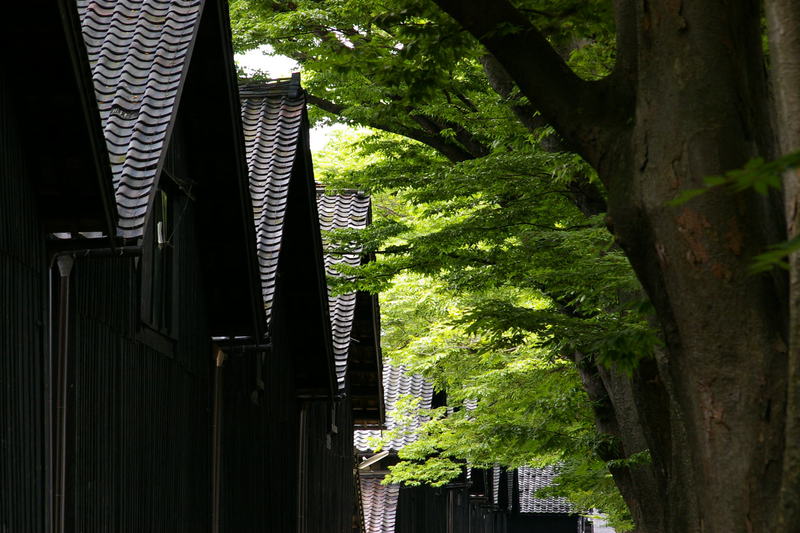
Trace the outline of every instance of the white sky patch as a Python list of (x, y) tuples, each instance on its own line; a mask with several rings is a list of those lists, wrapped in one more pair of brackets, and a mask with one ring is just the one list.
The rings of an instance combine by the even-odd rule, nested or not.
[[(265, 45), (245, 53), (235, 55), (235, 62), (248, 73), (262, 72), (271, 78), (283, 78), (290, 77), (293, 72), (297, 72), (302, 70), (297, 62), (285, 56), (275, 55), (272, 48)], [(312, 153), (316, 152), (324, 147), (337, 129), (349, 128), (345, 125), (335, 124), (334, 125), (314, 127), (310, 131), (310, 145)]]
[(288, 57), (279, 55), (273, 55), (273, 49), (268, 46), (262, 46), (256, 49), (251, 50), (243, 54), (236, 54), (235, 59), (236, 63), (241, 66), (249, 73), (260, 71), (272, 78), (281, 78), (290, 77), (293, 72), (301, 71), (301, 69), (298, 63)]

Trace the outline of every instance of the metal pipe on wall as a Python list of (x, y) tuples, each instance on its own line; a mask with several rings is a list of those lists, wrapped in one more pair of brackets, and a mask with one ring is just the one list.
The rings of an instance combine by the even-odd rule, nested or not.
[(64, 533), (66, 524), (66, 484), (67, 456), (66, 434), (67, 418), (67, 407), (69, 380), (68, 376), (69, 368), (68, 360), (69, 324), (69, 300), (70, 278), (74, 260), (71, 255), (61, 255), (55, 258), (59, 276), (58, 311), (58, 336), (56, 364), (55, 428), (56, 450), (57, 455), (55, 459), (55, 492), (54, 496), (56, 533)]
[(220, 523), (221, 466), (222, 425), (223, 393), (223, 366), (227, 354), (215, 345), (213, 354), (214, 366), (214, 392), (212, 422), (212, 458), (211, 533), (219, 533)]
[[(69, 307), (71, 274), (76, 257), (102, 257), (141, 256), (142, 247), (134, 246), (115, 247), (78, 249), (56, 251), (52, 256), (49, 267), (48, 300), (48, 348), (45, 390), (46, 462), (48, 485), (46, 492), (46, 523), (48, 531), (55, 533), (66, 533), (67, 507), (68, 431), (70, 370), (69, 357), (70, 326)], [(58, 272), (58, 293), (54, 292), (53, 283), (56, 268)], [(57, 342), (55, 332), (57, 328)]]
[(306, 506), (308, 505), (306, 492), (307, 460), (307, 428), (308, 412), (309, 406), (308, 402), (302, 402), (299, 410), (298, 461), (297, 466), (298, 470), (297, 487), (297, 533), (306, 533), (307, 529), (306, 522)]

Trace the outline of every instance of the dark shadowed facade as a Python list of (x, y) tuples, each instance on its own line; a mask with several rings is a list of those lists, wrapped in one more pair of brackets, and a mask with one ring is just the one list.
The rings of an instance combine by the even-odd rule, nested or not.
[[(335, 426), (327, 428), (320, 426), (326, 406), (308, 401), (304, 406), (305, 430), (307, 441), (309, 466), (306, 479), (309, 492), (304, 494), (306, 515), (314, 519), (306, 522), (308, 532), (349, 532), (362, 521), (362, 512), (356, 483), (353, 440), (354, 428), (377, 428), (381, 426), (383, 413), (381, 387), (381, 360), (379, 340), (379, 316), (377, 296), (358, 291), (328, 296), (337, 386), (336, 400), (329, 416)], [(323, 232), (323, 244), (326, 274), (333, 277), (342, 275), (337, 269), (338, 264), (353, 267), (373, 259), (356, 247), (335, 245), (328, 238), (329, 232), (346, 229), (364, 229), (371, 221), (370, 198), (356, 191), (338, 191), (333, 195), (318, 186), (317, 199), (320, 226)]]
[[(147, 530), (152, 531), (205, 531), (211, 528), (211, 401), (212, 335), (261, 336), (264, 319), (257, 292), (256, 261), (247, 182), (225, 6), (219, 2), (139, 2), (32, 2), (26, 5), (37, 17), (3, 17), (4, 60), (10, 59), (11, 43), (30, 39), (46, 48), (47, 69), (59, 85), (38, 88), (30, 60), (22, 57), (12, 79), (5, 66), (0, 74), (0, 203), (0, 303), (2, 307), (0, 371), (0, 530), (11, 532)], [(224, 104), (205, 110), (208, 98)]]
[(240, 88), (242, 119), (252, 205), (250, 225), (255, 228), (260, 278), (259, 297), (265, 310), (267, 334), (261, 338), (218, 339), (226, 355), (217, 372), (219, 400), (215, 405), (218, 435), (219, 530), (224, 531), (297, 531), (302, 523), (301, 502), (306, 454), (301, 432), (303, 422), (302, 407), (305, 401), (332, 402), (335, 390), (334, 364), (331, 350), (326, 287), (310, 159), (304, 95), (296, 78)]

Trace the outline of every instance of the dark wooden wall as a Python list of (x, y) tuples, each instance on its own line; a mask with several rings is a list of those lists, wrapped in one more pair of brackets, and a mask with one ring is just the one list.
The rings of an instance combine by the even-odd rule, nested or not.
[(471, 503), (469, 510), (470, 522), (469, 533), (507, 533), (507, 514), (492, 507), (477, 503)]
[(24, 109), (17, 105), (7, 82), (8, 69), (0, 70), (0, 531), (12, 533), (39, 533), (44, 530), (45, 508), (45, 462), (44, 391), (45, 375), (44, 352), (46, 313), (46, 263), (43, 236), (39, 223), (35, 194), (22, 142), (18, 135)]
[[(69, 375), (66, 531), (205, 531), (209, 528), (210, 467), (209, 390), (210, 348), (203, 287), (199, 276), (192, 204), (187, 203), (173, 237), (175, 326), (169, 338), (156, 341), (141, 334), (140, 259), (132, 257), (76, 257), (71, 282), (69, 334)], [(46, 345), (48, 325), (48, 260), (45, 250), (46, 236), (41, 227), (31, 162), (41, 147), (17, 138), (21, 120), (4, 79), (0, 78), (0, 531), (11, 533), (44, 532), (49, 508), (46, 452), (50, 439), (46, 408), (54, 402), (46, 395), (49, 378)]]
[(579, 517), (575, 516), (538, 514), (514, 514), (509, 519), (509, 524), (508, 533), (575, 533), (579, 531)]
[(188, 202), (171, 238), (171, 250), (174, 255), (173, 300), (175, 322), (169, 335), (145, 334), (141, 314), (139, 259), (133, 257), (76, 259), (73, 275), (73, 341), (71, 349), (74, 389), (71, 433), (72, 497), (71, 506), (74, 531), (206, 531), (209, 525), (210, 465), (210, 379), (211, 354), (202, 285), (198, 275), (197, 248), (192, 205)]
[(448, 533), (448, 489), (425, 486), (417, 487), (401, 487), (399, 495), (396, 522), (396, 533), (413, 533), (421, 531), (428, 533)]
[(268, 532), (294, 532), (296, 521), (297, 474), (298, 420), (292, 380), (286, 373), (286, 364), (271, 353), (263, 357), (259, 354), (251, 353), (228, 359), (225, 363), (223, 373), (224, 385), (222, 427), (221, 531), (232, 533), (253, 531)]
[[(350, 533), (352, 529), (353, 517), (355, 509), (355, 482), (354, 469), (352, 412), (349, 398), (338, 402), (333, 415), (330, 402), (326, 401), (305, 402), (303, 409), (304, 436), (306, 444), (304, 452), (306, 458), (305, 462), (304, 489), (301, 499), (304, 529), (300, 530), (307, 533)], [(331, 433), (331, 420), (335, 421), (336, 433)]]
[(229, 357), (224, 364), (222, 375), (223, 387), (221, 466), (221, 515), (220, 531), (227, 533), (251, 532), (276, 533), (295, 532), (297, 525), (299, 434), (299, 413), (294, 377), (294, 356), (288, 352), (285, 337), (280, 334), (288, 328), (280, 321), (284, 315), (279, 306), (273, 310), (273, 330), (272, 349), (265, 354), (251, 352)]
[(494, 506), (481, 499), (471, 498), (466, 485), (453, 485), (440, 488), (425, 486), (401, 488), (398, 503), (396, 533), (413, 533), (421, 531), (428, 533), (506, 533), (511, 531), (508, 527), (509, 513)]

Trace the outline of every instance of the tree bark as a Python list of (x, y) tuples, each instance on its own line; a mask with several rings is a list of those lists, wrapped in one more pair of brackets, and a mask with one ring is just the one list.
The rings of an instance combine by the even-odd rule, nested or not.
[[(800, 150), (800, 55), (800, 4), (792, 0), (770, 0), (765, 3), (770, 50), (771, 77), (775, 110), (775, 121), (779, 153), (783, 155)], [(800, 420), (800, 254), (796, 252), (789, 256), (789, 336), (787, 410), (785, 447), (778, 517), (776, 531), (786, 533), (797, 530), (800, 519)], [(796, 238), (800, 233), (800, 169), (793, 168), (786, 171), (783, 176), (784, 213), (786, 218), (788, 239)]]
[[(603, 461), (616, 461), (628, 459), (634, 454), (648, 450), (648, 444), (638, 418), (638, 410), (629, 378), (607, 369), (598, 368), (592, 359), (581, 354), (576, 354), (574, 361), (580, 373), (584, 387), (593, 405), (596, 425), (599, 432), (610, 437), (613, 444), (606, 449), (598, 450), (598, 454)], [(663, 481), (658, 474), (658, 467), (651, 465), (622, 466), (610, 467), (610, 471), (619, 490), (628, 505), (632, 517), (637, 525), (636, 533), (647, 531), (665, 531), (664, 524), (665, 508), (658, 497)]]
[[(750, 275), (748, 268), (753, 257), (786, 237), (783, 211), (753, 192), (709, 192), (677, 207), (667, 203), (682, 191), (702, 187), (704, 178), (742, 167), (751, 157), (772, 157), (774, 148), (761, 40), (758, 1), (723, 2), (719, 0), (617, 1), (618, 65), (611, 77), (596, 84), (576, 79), (532, 25), (505, 0), (485, 1), (435, 0), (489, 49), (533, 104), (569, 143), (596, 168), (608, 191), (610, 226), (654, 305), (666, 348), (654, 366), (639, 369), (631, 382), (607, 374), (603, 379), (610, 397), (629, 398), (614, 408), (619, 418), (634, 403), (638, 414), (631, 424), (642, 431), (652, 455), (656, 480), (625, 496), (633, 507), (642, 505), (654, 483), (668, 511), (661, 521), (640, 517), (641, 532), (765, 533), (774, 531), (774, 508), (780, 492), (784, 446), (788, 321), (785, 312), (786, 286), (768, 275)], [(794, 477), (785, 492), (791, 502), (798, 497)], [(519, 28), (516, 32), (498, 31), (510, 23)], [(795, 439), (785, 445), (789, 449), (799, 446)]]

